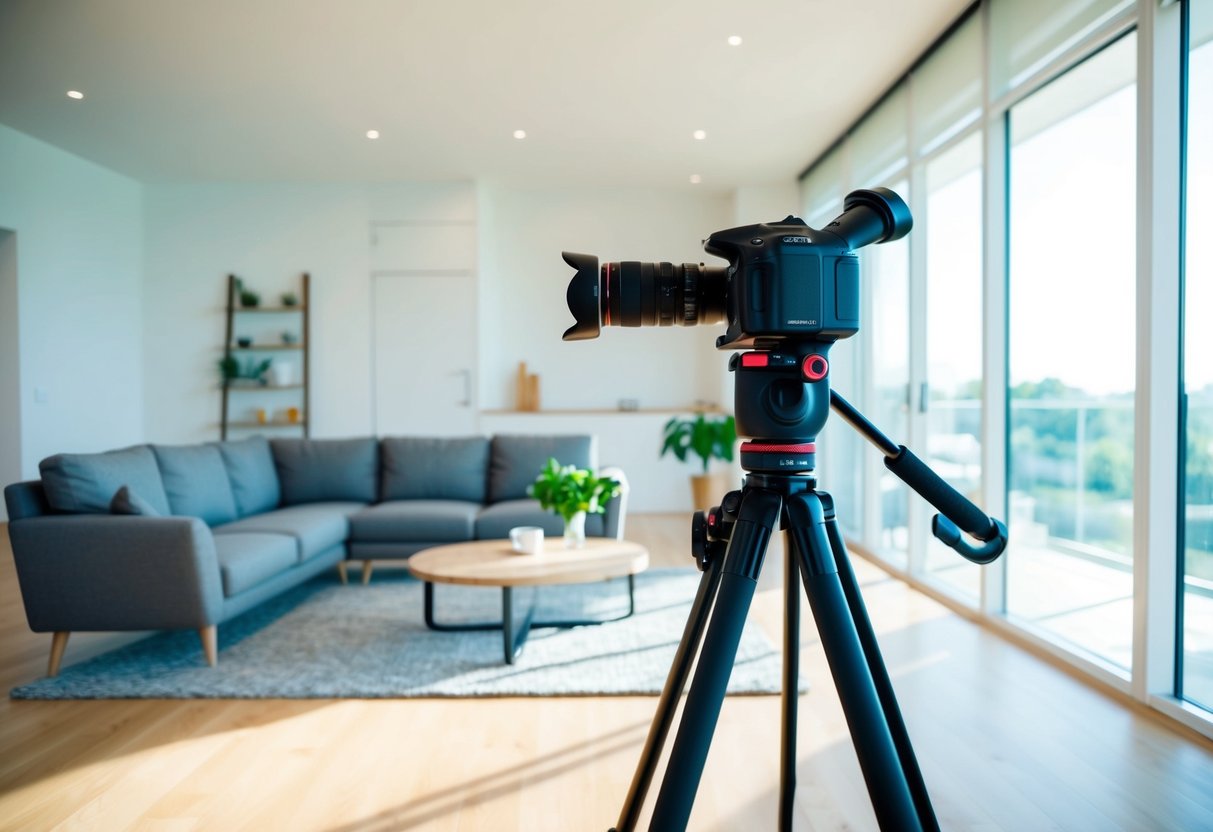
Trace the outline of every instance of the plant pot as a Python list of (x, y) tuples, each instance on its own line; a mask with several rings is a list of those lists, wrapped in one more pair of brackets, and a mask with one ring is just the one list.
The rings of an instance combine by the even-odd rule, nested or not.
[(280, 364), (276, 363), (271, 365), (267, 372), (269, 385), (271, 386), (280, 387), (291, 385), (293, 378), (293, 369), (291, 365), (287, 364)]
[(566, 548), (584, 548), (586, 536), (585, 532), (586, 512), (580, 511), (565, 521), (564, 540)]
[(708, 509), (718, 502), (721, 495), (717, 493), (717, 477), (712, 474), (702, 474), (690, 476), (692, 493), (693, 510)]

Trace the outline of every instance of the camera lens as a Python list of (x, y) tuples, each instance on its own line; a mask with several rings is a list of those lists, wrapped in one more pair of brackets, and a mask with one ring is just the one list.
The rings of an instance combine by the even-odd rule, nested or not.
[(624, 261), (603, 263), (601, 276), (602, 288), (600, 296), (603, 325), (624, 327), (716, 324), (726, 320), (726, 268), (691, 264), (674, 265), (668, 262), (648, 263)]

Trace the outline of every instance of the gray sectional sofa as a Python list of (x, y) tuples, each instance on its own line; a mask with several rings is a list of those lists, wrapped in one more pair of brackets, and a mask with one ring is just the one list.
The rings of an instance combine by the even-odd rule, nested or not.
[[(55, 676), (70, 631), (197, 629), (209, 664), (217, 661), (217, 625), (327, 569), (337, 567), (344, 584), (347, 559), (361, 560), (363, 583), (369, 579), (373, 560), (405, 558), (426, 547), (467, 540), (503, 538), (514, 525), (542, 525), (547, 535), (561, 535), (564, 522), (525, 494), (548, 458), (596, 469), (595, 444), (590, 436), (499, 435), (494, 437), (436, 438), (402, 437), (321, 440), (261, 438), (184, 446), (143, 445), (97, 454), (59, 454), (40, 463), (41, 480), (14, 484), (5, 488), (11, 543), (30, 629), (54, 633), (49, 672)], [(622, 537), (625, 506), (623, 494), (586, 520), (587, 535)]]

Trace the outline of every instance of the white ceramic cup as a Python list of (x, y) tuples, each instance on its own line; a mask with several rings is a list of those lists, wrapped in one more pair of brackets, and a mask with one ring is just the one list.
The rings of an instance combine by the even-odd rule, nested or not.
[(539, 554), (543, 549), (544, 533), (542, 527), (534, 526), (520, 526), (512, 528), (509, 532), (509, 536), (511, 547), (515, 552), (522, 554)]

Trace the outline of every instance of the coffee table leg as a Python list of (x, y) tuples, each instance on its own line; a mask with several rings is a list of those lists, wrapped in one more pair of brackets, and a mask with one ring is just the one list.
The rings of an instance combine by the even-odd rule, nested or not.
[(514, 624), (515, 614), (513, 588), (507, 586), (502, 588), (502, 622), (504, 655), (506, 664), (513, 664), (515, 659), (520, 655), (532, 625), (536, 604), (537, 591), (530, 587), (530, 603), (526, 605), (526, 611), (516, 630)]

